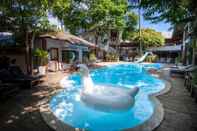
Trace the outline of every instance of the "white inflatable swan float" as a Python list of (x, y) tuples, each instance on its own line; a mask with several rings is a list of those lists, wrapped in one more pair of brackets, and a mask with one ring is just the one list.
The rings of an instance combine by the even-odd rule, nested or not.
[(134, 104), (135, 102), (135, 97), (139, 90), (140, 89), (136, 87), (131, 89), (127, 88), (114, 87), (106, 85), (94, 85), (90, 76), (89, 71), (89, 70), (86, 65), (80, 64), (79, 66), (78, 64), (80, 75), (81, 73), (82, 78), (82, 82), (83, 88), (80, 95), (81, 99), (82, 102), (91, 107), (104, 111), (121, 111), (130, 109)]

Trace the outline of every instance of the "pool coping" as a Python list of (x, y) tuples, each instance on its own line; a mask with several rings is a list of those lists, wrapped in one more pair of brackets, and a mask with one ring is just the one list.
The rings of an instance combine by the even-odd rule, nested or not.
[[(130, 128), (126, 129), (122, 129), (125, 131), (151, 131), (158, 127), (160, 125), (164, 118), (164, 111), (163, 104), (158, 100), (157, 96), (162, 95), (168, 92), (171, 88), (171, 82), (160, 75), (159, 79), (163, 80), (165, 84), (165, 88), (159, 92), (155, 93), (149, 95), (150, 100), (154, 103), (155, 106), (154, 111), (152, 115), (148, 120), (141, 124), (135, 127)], [(49, 102), (51, 98), (47, 98), (42, 101), (42, 106), (40, 106), (40, 113), (44, 121), (48, 126), (56, 131), (85, 131), (85, 129), (83, 129), (75, 128), (63, 122), (57, 118), (51, 110), (49, 106)], [(59, 90), (57, 93), (62, 90)]]

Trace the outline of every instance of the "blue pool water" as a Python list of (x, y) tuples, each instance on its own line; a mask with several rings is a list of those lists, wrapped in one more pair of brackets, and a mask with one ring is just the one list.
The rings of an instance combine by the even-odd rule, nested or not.
[(122, 129), (131, 128), (139, 125), (143, 123), (150, 118), (153, 113), (154, 107), (154, 103), (150, 101), (148, 95), (158, 92), (164, 88), (165, 86), (163, 81), (156, 78), (150, 75), (146, 70), (146, 69), (151, 67), (156, 68), (161, 68), (161, 65), (157, 64), (121, 64), (117, 65), (108, 66), (103, 68), (97, 69), (91, 71), (91, 76), (93, 80), (94, 84), (102, 84), (120, 86), (123, 88), (127, 87), (128, 88), (132, 88), (137, 86), (141, 89), (135, 98), (136, 102), (133, 108), (123, 112), (103, 112), (92, 108), (87, 106), (80, 101), (80, 97), (79, 93), (81, 89), (80, 75), (76, 73), (70, 76), (69, 78), (62, 81), (66, 89), (60, 92), (53, 97), (50, 102), (50, 108), (57, 118), (58, 117), (63, 122), (76, 128), (84, 128), (91, 131), (118, 131)]

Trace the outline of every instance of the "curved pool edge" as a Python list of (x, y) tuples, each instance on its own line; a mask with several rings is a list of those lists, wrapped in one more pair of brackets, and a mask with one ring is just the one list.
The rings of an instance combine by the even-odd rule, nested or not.
[(153, 102), (155, 106), (154, 111), (150, 118), (148, 120), (141, 124), (137, 126), (132, 128), (124, 129), (124, 131), (151, 131), (157, 128), (162, 122), (164, 118), (164, 111), (163, 104), (159, 101), (160, 100), (156, 97), (162, 95), (168, 92), (169, 90), (170, 92), (171, 87), (171, 83), (168, 81), (163, 79), (165, 83), (165, 88), (159, 92), (149, 95), (150, 100)]
[[(160, 125), (164, 118), (164, 110), (163, 105), (159, 100), (157, 97), (157, 96), (162, 95), (170, 91), (171, 87), (171, 82), (160, 75), (160, 77), (159, 79), (163, 80), (165, 84), (165, 88), (162, 90), (156, 93), (152, 94), (149, 95), (150, 100), (154, 103), (155, 106), (154, 111), (150, 118), (148, 120), (141, 124), (137, 126), (132, 128), (124, 129), (124, 131), (151, 131), (158, 127)], [(85, 131), (82, 129), (75, 128), (63, 122), (56, 117), (51, 110), (49, 106), (49, 102), (51, 98), (51, 97), (43, 100), (43, 103), (45, 103), (45, 105), (40, 106), (40, 113), (45, 123), (51, 128), (56, 131), (68, 131), (66, 130), (73, 131)], [(54, 95), (61, 91), (61, 89), (54, 94), (52, 95)]]

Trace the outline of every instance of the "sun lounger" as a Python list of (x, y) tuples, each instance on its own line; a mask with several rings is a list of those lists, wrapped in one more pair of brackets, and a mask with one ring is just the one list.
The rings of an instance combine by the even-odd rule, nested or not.
[(170, 72), (173, 73), (183, 73), (188, 69), (192, 67), (192, 65), (189, 65), (185, 66), (172, 66)]
[(19, 87), (30, 88), (35, 85), (41, 81), (41, 78), (43, 78), (43, 76), (38, 76), (34, 77), (32, 76), (26, 75), (19, 69), (21, 68), (15, 67), (9, 67), (9, 69), (8, 70), (4, 69), (0, 70), (0, 80), (4, 83), (13, 83), (19, 85), (21, 86)]
[(171, 66), (171, 68), (176, 69), (182, 70), (192, 67), (194, 65), (185, 65), (187, 66), (179, 65), (174, 65), (176, 66)]
[(183, 66), (171, 67), (170, 73), (171, 75), (176, 74), (184, 76), (187, 72), (189, 72), (194, 71), (197, 67), (196, 66), (188, 65), (187, 66)]

